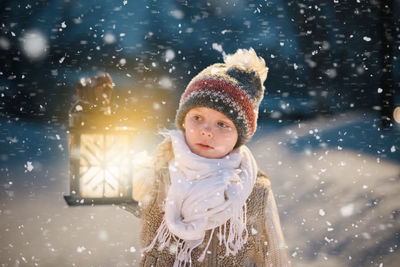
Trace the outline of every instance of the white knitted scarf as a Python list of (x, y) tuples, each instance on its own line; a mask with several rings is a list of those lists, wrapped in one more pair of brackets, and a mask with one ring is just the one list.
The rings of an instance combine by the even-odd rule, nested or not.
[[(162, 222), (152, 243), (141, 251), (150, 251), (158, 240), (160, 252), (165, 246), (176, 253), (174, 266), (184, 266), (188, 263), (192, 266), (191, 254), (192, 250), (204, 242), (206, 230), (212, 230), (207, 244), (198, 261), (203, 261), (215, 229), (219, 228), (219, 245), (225, 244), (226, 256), (230, 254), (235, 255), (247, 241), (248, 235), (246, 224), (246, 200), (252, 191), (257, 176), (257, 164), (249, 149), (243, 145), (221, 159), (211, 159), (202, 157), (192, 153), (186, 143), (183, 132), (177, 130), (170, 133), (173, 147), (174, 157), (169, 163), (169, 172), (171, 181), (164, 209), (165, 213)], [(227, 220), (231, 222), (228, 230), (226, 226)], [(176, 242), (171, 244), (171, 239)]]

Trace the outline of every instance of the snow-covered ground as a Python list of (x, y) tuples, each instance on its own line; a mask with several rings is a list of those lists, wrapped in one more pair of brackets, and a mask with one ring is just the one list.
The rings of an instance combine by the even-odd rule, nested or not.
[[(260, 167), (270, 175), (289, 249), (295, 266), (396, 266), (400, 258), (398, 251), (400, 243), (400, 197), (398, 193), (400, 176), (400, 130), (380, 131), (377, 114), (366, 114), (354, 112), (328, 117), (321, 117), (300, 123), (282, 124), (265, 121), (259, 123), (259, 129), (250, 145)], [(130, 213), (116, 206), (96, 206), (68, 207), (62, 196), (69, 193), (68, 154), (66, 134), (62, 127), (50, 125), (46, 126), (20, 121), (9, 123), (2, 119), (0, 134), (0, 266), (136, 266), (140, 258), (139, 234), (140, 228), (139, 220)], [(150, 152), (161, 137), (154, 135), (154, 141), (140, 142), (141, 148), (149, 147)]]
[(400, 195), (398, 194), (400, 177), (400, 133), (399, 129), (386, 132), (379, 130), (379, 122), (374, 114), (348, 113), (329, 118), (321, 117), (304, 123), (288, 125), (276, 131), (262, 125), (256, 141), (250, 145), (260, 165), (269, 173), (278, 205), (285, 234), (295, 266), (397, 266), (400, 258), (398, 251), (400, 243)]

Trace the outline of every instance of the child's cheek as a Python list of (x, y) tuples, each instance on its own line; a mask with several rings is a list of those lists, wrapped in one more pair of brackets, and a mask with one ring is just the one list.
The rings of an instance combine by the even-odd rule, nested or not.
[(226, 147), (222, 145), (218, 145), (220, 146), (216, 146), (214, 147), (215, 151), (216, 151), (221, 154), (223, 153), (224, 155), (226, 152)]

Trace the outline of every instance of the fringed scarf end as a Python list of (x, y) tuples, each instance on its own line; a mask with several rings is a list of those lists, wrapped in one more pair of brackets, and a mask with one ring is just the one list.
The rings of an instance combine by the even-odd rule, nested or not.
[(226, 251), (225, 256), (229, 256), (231, 254), (236, 255), (239, 250), (247, 243), (248, 235), (247, 226), (246, 228), (247, 223), (247, 219), (246, 215), (247, 209), (247, 204), (245, 203), (242, 208), (238, 212), (234, 212), (234, 216), (230, 219), (230, 223), (228, 236), (226, 236), (226, 223), (225, 223), (223, 239)]

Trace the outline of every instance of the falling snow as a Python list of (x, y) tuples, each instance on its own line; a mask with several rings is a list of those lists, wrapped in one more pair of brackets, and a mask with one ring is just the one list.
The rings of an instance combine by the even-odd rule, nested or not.
[(172, 49), (168, 49), (167, 51), (166, 49), (165, 56), (165, 61), (167, 62), (172, 61), (175, 57), (175, 53)]
[(114, 34), (112, 33), (106, 33), (103, 38), (104, 38), (104, 42), (107, 44), (112, 44), (116, 42), (116, 38)]
[(223, 50), (222, 45), (215, 43), (213, 43), (212, 46), (213, 49), (221, 53), (223, 53)]
[(23, 51), (26, 56), (31, 59), (34, 60), (40, 59), (44, 57), (47, 53), (47, 41), (45, 36), (40, 32), (36, 30), (32, 30), (23, 34), (22, 38), (21, 39)]
[[(0, 25), (0, 57), (2, 64), (0, 72), (0, 148), (1, 245), (0, 258), (3, 266), (54, 266), (61, 263), (67, 266), (138, 266), (141, 259), (140, 244), (140, 220), (130, 212), (115, 205), (68, 207), (64, 195), (79, 195), (79, 189), (70, 187), (70, 182), (79, 178), (70, 174), (70, 164), (79, 157), (79, 149), (71, 150), (69, 135), (72, 131), (90, 127), (92, 120), (80, 121), (78, 129), (71, 129), (68, 124), (77, 118), (68, 114), (91, 112), (98, 115), (86, 100), (75, 105), (78, 95), (74, 86), (80, 79), (83, 86), (89, 86), (88, 78), (110, 72), (113, 80), (112, 110), (121, 124), (131, 123), (137, 131), (131, 154), (139, 157), (142, 150), (152, 152), (162, 139), (157, 133), (162, 129), (175, 127), (175, 114), (181, 94), (190, 80), (208, 65), (218, 62), (238, 48), (253, 48), (264, 58), (269, 69), (263, 100), (260, 104), (256, 133), (248, 144), (260, 169), (268, 173), (290, 255), (294, 266), (395, 266), (399, 259), (398, 221), (400, 200), (398, 194), (400, 127), (400, 115), (384, 125), (384, 118), (394, 118), (399, 105), (400, 63), (398, 1), (389, 1), (393, 23), (382, 24), (384, 5), (379, 1), (334, 1), (309, 5), (304, 3), (277, 1), (121, 1), (80, 2), (77, 6), (69, 0), (62, 4), (52, 1), (21, 3), (7, 1), (1, 6), (2, 18)], [(383, 25), (391, 25), (392, 41), (385, 44), (392, 52), (384, 54)], [(258, 228), (251, 227), (248, 235), (262, 236)], [(172, 254), (178, 250), (175, 243), (167, 248)], [(91, 204), (83, 199), (79, 204)], [(383, 69), (388, 78), (382, 79)], [(385, 61), (392, 67), (382, 66)]]
[(76, 252), (81, 253), (85, 251), (87, 249), (83, 246), (79, 246), (76, 248)]
[(364, 36), (363, 39), (364, 41), (369, 42), (371, 41), (371, 38), (367, 36)]
[(24, 166), (25, 168), (25, 172), (31, 172), (34, 168), (32, 164), (32, 162), (28, 161), (27, 162)]
[(325, 216), (325, 211), (322, 209), (319, 210), (319, 215), (321, 216)]
[(353, 216), (354, 208), (354, 204), (352, 203), (347, 205), (346, 205), (340, 208), (340, 212), (342, 216), (347, 217), (351, 216), (352, 214)]

